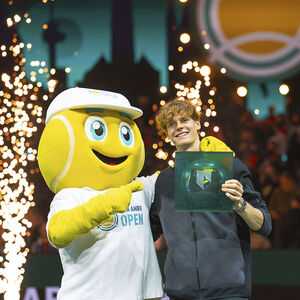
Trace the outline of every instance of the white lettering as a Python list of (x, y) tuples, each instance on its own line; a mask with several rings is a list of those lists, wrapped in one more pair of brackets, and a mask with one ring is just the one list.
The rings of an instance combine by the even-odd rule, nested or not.
[(28, 287), (25, 292), (23, 300), (40, 300), (39, 297), (37, 289), (34, 287)]
[(51, 287), (46, 287), (45, 290), (45, 300), (56, 300), (57, 298), (57, 294), (59, 290), (59, 287), (55, 286), (49, 286)]

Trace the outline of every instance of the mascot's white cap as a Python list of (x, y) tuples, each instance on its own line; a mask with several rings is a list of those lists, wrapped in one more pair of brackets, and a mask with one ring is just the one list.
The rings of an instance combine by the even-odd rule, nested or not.
[(127, 98), (120, 94), (108, 91), (84, 88), (71, 88), (62, 92), (55, 97), (49, 106), (46, 115), (46, 123), (57, 113), (68, 109), (91, 108), (100, 108), (122, 112), (128, 115), (133, 119), (140, 117), (143, 113), (141, 109), (131, 106)]

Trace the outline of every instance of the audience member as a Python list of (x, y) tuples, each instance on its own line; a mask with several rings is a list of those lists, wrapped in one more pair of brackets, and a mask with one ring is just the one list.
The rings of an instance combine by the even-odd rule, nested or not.
[(259, 191), (261, 191), (262, 197), (267, 204), (268, 206), (270, 198), (272, 195), (275, 189), (278, 185), (278, 176), (279, 176), (278, 172), (275, 167), (271, 164), (266, 164), (265, 163), (264, 168), (260, 168), (260, 172), (257, 172), (258, 178), (258, 182), (257, 186)]
[(38, 239), (40, 235), (40, 231), (39, 229), (40, 227), (43, 223), (45, 218), (43, 216), (41, 212), (38, 207), (34, 206), (35, 207), (30, 207), (25, 217), (31, 224), (31, 228), (30, 226), (29, 228), (26, 235), (26, 245), (30, 250), (31, 248), (33, 243)]
[(250, 245), (251, 249), (255, 250), (270, 249), (272, 248), (272, 245), (269, 239), (268, 238), (258, 234), (256, 232), (252, 231), (250, 231)]
[(39, 233), (38, 237), (32, 242), (30, 250), (31, 250), (31, 253), (38, 253), (47, 254), (53, 252), (57, 252), (57, 249), (52, 246), (49, 242), (47, 237), (46, 224), (44, 221), (43, 223), (39, 225), (38, 229), (38, 233)]
[(299, 156), (300, 150), (300, 118), (299, 114), (293, 114), (292, 116), (291, 123), (288, 131), (287, 150), (288, 161), (288, 165), (291, 170), (294, 170), (295, 176), (296, 174), (298, 181), (300, 178), (300, 154)]
[(273, 246), (276, 248), (282, 248), (283, 246), (284, 222), (288, 212), (291, 206), (291, 203), (295, 196), (298, 191), (295, 185), (295, 181), (289, 173), (282, 173), (279, 177), (279, 185), (274, 191), (270, 199), (269, 206), (269, 210), (272, 218), (273, 224), (273, 230), (272, 234)]
[(283, 247), (286, 248), (300, 248), (300, 194), (298, 191), (292, 199), (291, 198), (290, 206), (286, 214), (286, 216), (283, 222)]

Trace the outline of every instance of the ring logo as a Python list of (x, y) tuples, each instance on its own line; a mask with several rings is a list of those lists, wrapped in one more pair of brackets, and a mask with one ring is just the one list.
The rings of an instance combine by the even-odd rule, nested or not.
[(195, 0), (192, 6), (192, 10), (196, 35), (201, 44), (203, 50), (203, 44), (208, 44), (209, 48), (208, 52), (210, 61), (218, 66), (227, 68), (228, 74), (237, 79), (257, 81), (268, 80), (281, 79), (294, 74), (299, 71), (300, 63), (300, 33), (299, 0), (242, 0)]
[(98, 225), (97, 224), (97, 228), (98, 228), (104, 231), (108, 231), (112, 230), (117, 226), (118, 222), (118, 215), (116, 214), (114, 215), (113, 215), (109, 218), (103, 221)]

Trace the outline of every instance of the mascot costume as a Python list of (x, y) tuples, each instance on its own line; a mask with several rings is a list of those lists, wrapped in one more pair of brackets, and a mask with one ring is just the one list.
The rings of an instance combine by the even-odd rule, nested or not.
[(47, 232), (51, 244), (58, 248), (64, 272), (58, 299), (69, 300), (83, 299), (90, 300), (139, 300), (162, 297), (162, 281), (150, 227), (149, 210), (154, 198), (154, 186), (157, 174), (133, 181), (142, 169), (144, 161), (144, 145), (138, 128), (133, 120), (143, 114), (141, 110), (131, 106), (128, 100), (120, 94), (105, 91), (82, 88), (71, 88), (60, 93), (52, 102), (47, 110), (46, 125), (39, 144), (38, 159), (40, 170), (48, 186), (55, 194), (48, 217)]

